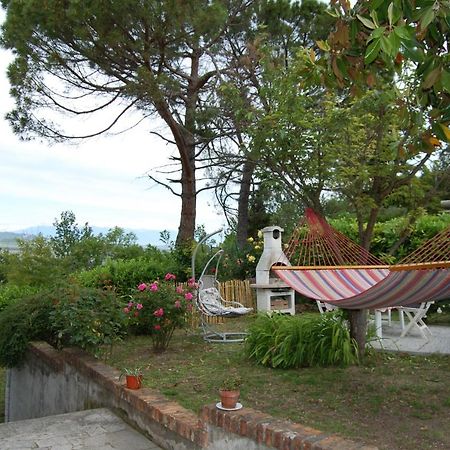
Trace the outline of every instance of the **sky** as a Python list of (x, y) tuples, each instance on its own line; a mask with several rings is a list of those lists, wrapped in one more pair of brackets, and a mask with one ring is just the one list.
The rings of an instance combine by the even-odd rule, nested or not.
[[(151, 127), (161, 129), (161, 124), (155, 121), (131, 130), (121, 135), (95, 138), (78, 145), (68, 144), (51, 144), (37, 140), (25, 142), (15, 135), (4, 115), (13, 109), (15, 103), (8, 93), (10, 88), (6, 73), (8, 64), (12, 59), (12, 54), (0, 49), (0, 231), (15, 231), (42, 225), (50, 225), (66, 210), (74, 211), (79, 225), (88, 222), (91, 226), (108, 227), (119, 226), (128, 229), (172, 230), (174, 238), (178, 228), (182, 201), (166, 189), (149, 180), (144, 174), (153, 168), (166, 164), (168, 157), (176, 151), (150, 132)], [(206, 231), (213, 231), (224, 225), (223, 216), (216, 210), (211, 193), (206, 192), (199, 195), (197, 210), (197, 225), (205, 225)], [(4, 12), (0, 10), (0, 23), (4, 18)]]

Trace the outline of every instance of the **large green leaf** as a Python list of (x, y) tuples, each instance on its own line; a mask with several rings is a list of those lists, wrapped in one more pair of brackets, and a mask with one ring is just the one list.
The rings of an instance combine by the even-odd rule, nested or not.
[(424, 29), (434, 20), (435, 16), (434, 7), (430, 7), (425, 10), (420, 16), (420, 20), (421, 28)]
[(380, 51), (381, 46), (380, 39), (374, 39), (369, 45), (366, 50), (365, 56), (364, 60), (366, 65), (367, 65), (373, 62), (377, 57)]
[(374, 30), (369, 37), (368, 41), (370, 41), (374, 39), (380, 38), (384, 33), (386, 29), (385, 27), (379, 27)]
[(392, 48), (392, 50), (391, 55), (395, 56), (398, 52), (401, 44), (401, 42), (398, 36), (393, 32), (392, 31), (388, 37), (388, 40)]
[(393, 49), (392, 45), (390, 41), (387, 37), (383, 35), (380, 39), (382, 51), (388, 55), (392, 55), (393, 53)]
[(411, 32), (412, 30), (408, 27), (404, 25), (400, 26), (394, 27), (394, 33), (401, 39), (405, 41), (412, 41), (413, 39), (413, 35)]
[(449, 93), (450, 93), (450, 72), (446, 70), (444, 70), (441, 75), (441, 80), (443, 88), (443, 89)]
[(422, 85), (422, 89), (426, 89), (424, 90), (431, 88), (440, 78), (442, 69), (440, 66), (435, 68), (432, 71), (427, 74)]
[(358, 14), (357, 15), (358, 18), (367, 28), (371, 29), (375, 29), (376, 27), (373, 21)]

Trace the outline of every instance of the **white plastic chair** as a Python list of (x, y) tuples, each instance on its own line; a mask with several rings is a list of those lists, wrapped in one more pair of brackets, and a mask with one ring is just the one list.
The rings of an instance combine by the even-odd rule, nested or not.
[[(424, 339), (428, 340), (432, 335), (431, 331), (426, 324), (423, 319), (425, 318), (429, 308), (435, 302), (433, 301), (421, 303), (419, 307), (399, 307), (397, 308), (400, 314), (400, 319), (402, 326), (403, 330), (400, 337), (404, 337), (412, 330), (416, 328), (418, 329)], [(405, 328), (404, 323), (404, 314), (409, 321)]]
[(326, 312), (332, 311), (337, 309), (339, 308), (335, 306), (325, 302), (324, 301), (316, 300), (316, 303), (320, 313), (322, 314)]

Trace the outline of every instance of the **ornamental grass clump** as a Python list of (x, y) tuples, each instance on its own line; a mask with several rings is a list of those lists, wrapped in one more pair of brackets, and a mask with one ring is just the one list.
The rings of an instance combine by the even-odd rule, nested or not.
[(343, 366), (358, 363), (358, 355), (356, 342), (352, 339), (346, 322), (339, 311), (320, 315), (314, 314), (303, 314), (296, 316), (278, 314), (266, 315), (260, 315), (255, 322), (249, 329), (249, 333), (246, 342), (246, 352), (248, 356), (261, 364), (275, 368), (297, 368), (301, 367), (338, 365)]
[(163, 280), (157, 280), (151, 283), (143, 283), (139, 284), (135, 293), (133, 293), (129, 302), (123, 309), (129, 320), (131, 326), (135, 328), (138, 332), (151, 335), (153, 348), (156, 352), (161, 352), (167, 349), (175, 329), (187, 326), (187, 315), (193, 308), (194, 291), (197, 286), (194, 279), (190, 279), (186, 285), (177, 284), (175, 274), (167, 273)]

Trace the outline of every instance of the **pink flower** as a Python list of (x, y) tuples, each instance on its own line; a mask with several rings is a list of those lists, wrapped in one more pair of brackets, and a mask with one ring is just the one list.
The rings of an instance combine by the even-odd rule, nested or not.
[(136, 310), (134, 313), (134, 317), (138, 317), (139, 314)]
[(154, 326), (155, 331), (156, 330), (160, 330), (161, 328), (162, 327), (158, 324)]
[(181, 286), (177, 286), (176, 288), (176, 292), (180, 294), (184, 293), (183, 292), (183, 287)]
[(176, 276), (175, 275), (171, 273), (168, 273), (166, 274), (164, 279), (167, 281), (174, 280), (176, 279)]
[(193, 294), (191, 292), (187, 292), (184, 297), (185, 297), (186, 300), (189, 301), (193, 299)]
[(192, 311), (193, 307), (192, 304), (187, 304), (187, 309), (188, 311)]
[(157, 282), (155, 282), (151, 284), (150, 289), (152, 291), (158, 291), (158, 286)]
[(142, 284), (139, 284), (137, 288), (138, 288), (139, 291), (144, 291), (147, 287), (148, 286), (144, 283), (140, 283)]
[(155, 310), (153, 314), (156, 317), (162, 317), (164, 315), (164, 311), (163, 308), (158, 308), (160, 309)]
[(127, 306), (130, 310), (132, 308), (134, 303), (131, 301), (130, 301)]
[(188, 286), (191, 287), (195, 287), (196, 285), (195, 279), (194, 278), (190, 278), (188, 281)]
[(175, 308), (181, 308), (181, 302), (179, 300), (175, 301), (175, 305), (174, 303)]
[(139, 303), (136, 305), (136, 309), (139, 310), (141, 310), (143, 307), (143, 305)]
[(128, 307), (124, 307), (126, 308), (123, 308), (123, 312), (127, 314), (131, 311), (130, 310)]

